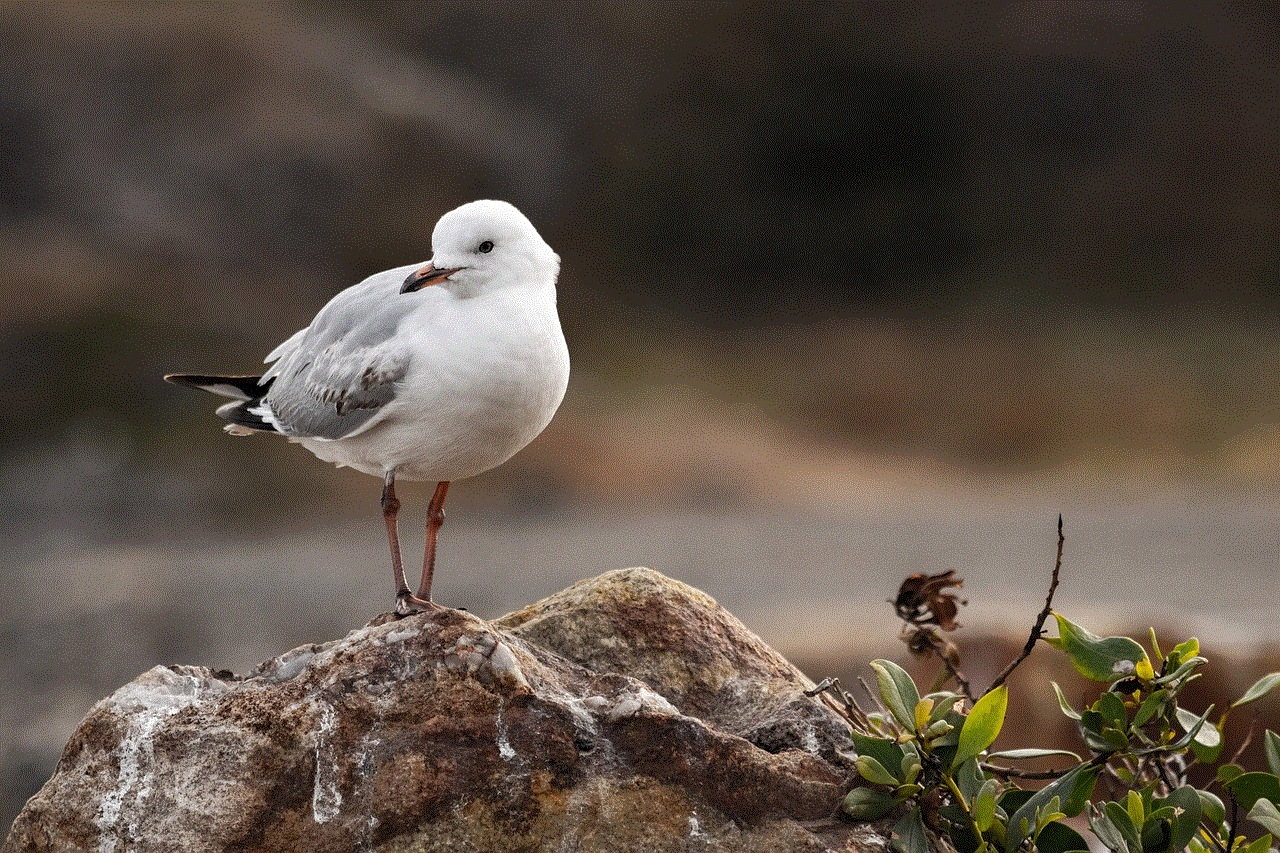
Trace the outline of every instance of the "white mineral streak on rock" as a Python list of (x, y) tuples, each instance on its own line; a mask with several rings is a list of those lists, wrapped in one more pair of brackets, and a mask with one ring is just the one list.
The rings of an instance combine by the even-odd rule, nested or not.
[(130, 719), (127, 730), (114, 750), (118, 768), (115, 786), (103, 796), (94, 819), (100, 832), (98, 850), (102, 853), (113, 853), (122, 839), (121, 816), (127, 800), (137, 810), (153, 792), (154, 752), (153, 735), (166, 718), (198, 701), (206, 688), (221, 694), (228, 687), (216, 679), (203, 680), (164, 666), (157, 666), (103, 701), (103, 706), (112, 708), (119, 717)]
[(506, 723), (501, 705), (497, 710), (496, 717), (497, 745), (500, 756), (507, 761), (511, 761), (516, 758), (516, 753), (508, 739)]
[[(371, 782), (376, 770), (378, 748), (381, 744), (380, 729), (376, 726), (361, 737), (357, 759), (354, 765), (357, 769), (357, 785), (366, 802), (371, 793)], [(362, 830), (358, 851), (372, 848), (374, 834), (380, 822), (374, 811), (369, 809)]]
[(320, 727), (316, 734), (315, 755), (315, 772), (312, 801), (312, 815), (316, 823), (326, 823), (338, 815), (342, 804), (340, 769), (342, 765), (340, 755), (330, 753), (332, 749), (331, 739), (333, 730), (337, 723), (337, 715), (332, 705), (323, 703), (320, 713)]
[(819, 754), (821, 748), (818, 741), (817, 733), (812, 725), (805, 725), (802, 737), (802, 748), (807, 752), (815, 755)]
[(709, 840), (708, 836), (701, 827), (698, 820), (696, 810), (688, 816), (689, 836), (692, 840), (705, 841)]

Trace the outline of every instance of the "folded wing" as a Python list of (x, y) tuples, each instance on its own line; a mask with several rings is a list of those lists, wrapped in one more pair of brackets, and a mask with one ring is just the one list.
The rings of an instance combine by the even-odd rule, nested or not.
[(393, 342), (402, 318), (421, 302), (411, 298), (397, 298), (403, 278), (416, 267), (411, 265), (376, 274), (337, 295), (311, 322), (275, 348), (265, 360), (272, 364), (262, 376), (224, 376), (177, 374), (165, 377), (171, 381), (233, 399), (218, 409), (218, 414), (232, 423), (231, 431), (255, 430), (279, 432), (289, 436), (335, 440), (355, 435), (378, 422), (396, 398), (397, 384), (407, 371), (412, 356), (405, 346)]

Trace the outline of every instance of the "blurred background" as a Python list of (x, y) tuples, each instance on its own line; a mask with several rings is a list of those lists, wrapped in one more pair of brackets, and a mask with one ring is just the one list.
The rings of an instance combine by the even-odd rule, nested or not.
[[(905, 657), (888, 600), (906, 574), (954, 569), (966, 579), (960, 640), (979, 688), (1014, 654), (1045, 595), (1060, 511), (1068, 534), (1058, 609), (1097, 631), (1161, 629), (1201, 637), (1233, 696), (1276, 662), (1280, 509), (1280, 21), (1275, 8), (1216, 4), (1036, 3), (969, 8), (923, 4), (6, 4), (0, 7), (0, 539), (0, 826), (45, 779), (74, 727), (96, 700), (154, 664), (195, 664), (241, 671), (292, 646), (338, 638), (392, 604), (376, 480), (326, 466), (282, 440), (225, 436), (211, 398), (164, 384), (164, 372), (247, 372), (339, 290), (380, 269), (425, 260), (435, 219), (473, 197), (503, 197), (524, 210), (563, 259), (559, 301), (575, 368), (566, 402), (547, 432), (506, 466), (452, 489), (435, 598), (492, 618), (605, 569), (644, 564), (703, 588), (814, 676), (855, 673), (870, 656)], [(405, 486), (402, 522), (407, 565), (417, 561), (429, 488)], [(1041, 704), (1046, 676), (1027, 674)]]

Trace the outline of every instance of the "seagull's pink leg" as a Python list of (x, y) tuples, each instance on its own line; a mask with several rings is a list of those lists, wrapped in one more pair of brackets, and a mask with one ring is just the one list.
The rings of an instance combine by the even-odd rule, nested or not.
[(400, 504), (394, 490), (394, 469), (385, 475), (381, 501), (392, 557), (393, 579), (396, 589), (397, 598), (410, 592), (403, 569), (397, 529), (397, 520)]
[(443, 506), (449, 485), (449, 481), (443, 481), (438, 483), (428, 508), (428, 513), (423, 571), (421, 583), (417, 595), (418, 599), (433, 607), (438, 607), (431, 600), (431, 592), (434, 570), (437, 535), (445, 517)]

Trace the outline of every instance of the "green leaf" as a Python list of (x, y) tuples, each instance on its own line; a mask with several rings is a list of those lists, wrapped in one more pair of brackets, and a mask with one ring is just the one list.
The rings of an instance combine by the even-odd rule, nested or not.
[(1258, 799), (1248, 813), (1246, 818), (1257, 823), (1273, 835), (1280, 836), (1280, 811), (1275, 804), (1266, 799)]
[(1172, 655), (1176, 657), (1179, 663), (1187, 661), (1199, 655), (1200, 647), (1197, 638), (1192, 637), (1182, 643), (1178, 644), (1173, 650)]
[(924, 825), (918, 810), (913, 809), (903, 816), (894, 826), (892, 830), (892, 847), (900, 853), (929, 853), (927, 838)]
[(898, 805), (898, 801), (890, 795), (876, 788), (864, 787), (858, 787), (850, 791), (843, 800), (841, 808), (847, 814), (855, 819), (866, 820), (874, 820), (883, 816)]
[[(1068, 794), (1062, 807), (1063, 811), (1070, 817), (1078, 816), (1085, 808), (1089, 801), (1094, 789), (1097, 777), (1101, 771), (1101, 767), (1087, 769)], [(1087, 765), (1080, 765), (1087, 768)]]
[(988, 759), (1015, 760), (1023, 760), (1050, 757), (1068, 757), (1079, 763), (1082, 759), (1075, 753), (1067, 750), (1057, 749), (1029, 748), (1019, 748), (1021, 749), (1006, 750), (988, 754)]
[(1093, 707), (1112, 728), (1123, 731), (1127, 728), (1127, 714), (1122, 700), (1114, 693), (1109, 691), (1101, 694)]
[(1244, 769), (1238, 765), (1234, 764), (1224, 764), (1219, 767), (1216, 776), (1218, 783), (1225, 787), (1238, 777), (1244, 773)]
[(1171, 672), (1154, 679), (1152, 683), (1156, 685), (1167, 685), (1173, 688), (1179, 687), (1199, 676), (1193, 671), (1203, 664), (1208, 662), (1206, 658), (1196, 656), (1184, 662)]
[(1112, 751), (1124, 751), (1128, 749), (1130, 745), (1127, 737), (1125, 733), (1117, 729), (1108, 727), (1103, 730), (1102, 736), (1108, 747)]
[(1105, 718), (1097, 711), (1092, 708), (1083, 711), (1080, 716), (1081, 725), (1084, 730), (1095, 735), (1100, 735), (1105, 723)]
[[(1207, 719), (1214, 707), (1210, 706), (1202, 717), (1197, 717), (1181, 708), (1177, 709), (1179, 722), (1186, 731), (1182, 737), (1162, 748), (1167, 751), (1174, 751), (1182, 749), (1192, 743), (1194, 739), (1198, 737), (1202, 728), (1208, 725)], [(1217, 741), (1220, 745), (1220, 733)], [(1141, 755), (1152, 750), (1145, 750)], [(1216, 727), (1212, 730), (1216, 733)]]
[(1170, 820), (1170, 842), (1167, 849), (1174, 851), (1180, 851), (1186, 848), (1195, 835), (1202, 816), (1202, 801), (1199, 793), (1194, 787), (1186, 785), (1172, 791), (1166, 797), (1152, 801), (1156, 809), (1172, 807), (1173, 814)]
[(1069, 815), (1078, 814), (1100, 771), (1100, 767), (1082, 764), (1032, 794), (1011, 816), (1008, 822), (1005, 849), (1016, 850), (1027, 837), (1032, 827), (1032, 822), (1045, 804), (1055, 797), (1067, 804), (1062, 810)]
[(1149, 628), (1149, 639), (1155, 658), (1160, 659), (1164, 657), (1161, 651), (1154, 628)]
[(1259, 799), (1266, 799), (1280, 806), (1280, 778), (1273, 774), (1261, 772), (1247, 772), (1237, 776), (1225, 785), (1228, 790), (1243, 809), (1250, 811)]
[(1081, 719), (1081, 715), (1072, 708), (1066, 699), (1059, 685), (1055, 682), (1051, 682), (1053, 688), (1057, 697), (1059, 705), (1064, 715), (1071, 719), (1078, 721)]
[(1146, 816), (1141, 795), (1137, 792), (1132, 790), (1128, 792), (1125, 801), (1125, 808), (1134, 826), (1140, 828), (1146, 823)]
[(1088, 844), (1080, 834), (1070, 827), (1058, 821), (1054, 821), (1045, 826), (1042, 831), (1036, 839), (1035, 848), (1038, 853), (1086, 853), (1090, 850)]
[(1222, 742), (1221, 733), (1215, 725), (1207, 720), (1208, 712), (1202, 717), (1196, 715), (1192, 712), (1184, 708), (1178, 707), (1175, 712), (1178, 723), (1186, 733), (1192, 733), (1192, 743), (1215, 753), (1208, 757), (1202, 757), (1197, 750), (1197, 756), (1203, 761), (1213, 761), (1216, 757), (1216, 752), (1220, 751)]
[(913, 711), (914, 717), (914, 731), (921, 733), (925, 731), (929, 725), (930, 716), (933, 710), (934, 705), (933, 700), (926, 697), (919, 700), (914, 707)]
[(1136, 729), (1144, 724), (1153, 717), (1156, 711), (1162, 706), (1169, 696), (1169, 691), (1165, 689), (1160, 689), (1148, 695), (1144, 700), (1135, 714), (1131, 726)]
[(891, 739), (872, 737), (854, 731), (852, 735), (856, 752), (859, 756), (866, 755), (874, 758), (884, 767), (897, 767), (901, 765), (905, 752), (902, 746)]
[(903, 757), (899, 768), (902, 781), (909, 784), (915, 782), (920, 772), (923, 768), (919, 756), (913, 752), (906, 752)]
[[(1200, 743), (1198, 739), (1195, 739), (1191, 742), (1190, 747), (1197, 761), (1206, 764), (1211, 764), (1217, 760), (1222, 750), (1222, 746), (1220, 742), (1217, 746), (1212, 747), (1208, 747)], [(1208, 728), (1214, 725), (1206, 721), (1204, 728)]]
[(938, 691), (925, 695), (924, 699), (932, 700), (933, 706), (928, 723), (932, 724), (944, 719), (947, 715), (955, 712), (955, 708), (961, 697), (956, 693), (948, 691)]
[(1280, 777), (1280, 736), (1270, 730), (1264, 731), (1264, 754), (1269, 767), (1272, 773)]
[(1233, 708), (1257, 700), (1268, 693), (1280, 683), (1280, 672), (1272, 672), (1260, 678), (1237, 700), (1230, 706)]
[(1005, 811), (1008, 815), (1014, 813), (1024, 805), (1030, 797), (1034, 795), (1035, 791), (1015, 788), (1008, 788), (998, 797), (998, 809)]
[(1066, 816), (1060, 809), (1061, 804), (1059, 796), (1052, 796), (1039, 810), (1036, 816), (1036, 824), (1034, 834), (1037, 838), (1045, 827), (1050, 823)]
[(920, 700), (917, 688), (908, 673), (896, 664), (887, 660), (879, 659), (871, 662), (870, 665), (877, 677), (880, 696), (886, 707), (903, 728), (914, 732), (914, 709)]
[(969, 812), (959, 806), (955, 798), (948, 798), (937, 808), (937, 816), (942, 819), (949, 828), (950, 839), (961, 853), (973, 853), (979, 844), (979, 840), (973, 831)]
[(957, 751), (951, 763), (953, 769), (965, 761), (976, 756), (984, 750), (994, 741), (1002, 727), (1007, 707), (1008, 693), (1006, 685), (1001, 685), (980, 698), (966, 718), (959, 735)]
[(932, 723), (926, 728), (922, 734), (926, 739), (932, 740), (937, 739), (952, 732), (955, 728), (951, 723), (946, 720), (939, 720)]
[(954, 772), (953, 778), (966, 802), (972, 803), (986, 780), (985, 775), (979, 767), (976, 760), (971, 760), (962, 764), (958, 770)]
[(1103, 811), (1099, 811), (1096, 815), (1090, 814), (1088, 819), (1091, 829), (1102, 844), (1115, 853), (1128, 853), (1129, 848), (1124, 836)]
[(985, 833), (991, 826), (994, 819), (996, 803), (996, 797), (999, 787), (999, 782), (995, 778), (986, 780), (971, 803), (972, 818), (979, 831)]
[(1210, 792), (1197, 789), (1196, 791), (1201, 807), (1203, 818), (1212, 824), (1215, 830), (1220, 827), (1225, 819), (1226, 814), (1225, 807), (1220, 798)]
[(898, 785), (903, 781), (892, 775), (877, 759), (867, 755), (859, 755), (855, 762), (856, 769), (863, 778), (872, 783), (893, 787)]
[(1153, 819), (1149, 818), (1140, 828), (1142, 851), (1172, 851), (1171, 840), (1171, 822), (1166, 819)]
[(1135, 674), (1138, 662), (1145, 661), (1149, 667), (1149, 660), (1145, 651), (1139, 644), (1127, 637), (1099, 638), (1055, 612), (1054, 616), (1058, 625), (1060, 648), (1067, 656), (1078, 673), (1094, 681), (1107, 682)]
[(1265, 833), (1261, 836), (1248, 844), (1237, 847), (1239, 853), (1266, 853), (1270, 848), (1272, 838), (1269, 833)]
[(939, 767), (949, 767), (951, 759), (954, 754), (957, 737), (957, 732), (953, 732), (943, 737), (933, 740), (930, 744), (930, 751), (933, 757), (936, 761)]
[(1128, 811), (1116, 801), (1107, 801), (1103, 807), (1107, 818), (1118, 831), (1129, 849), (1135, 853), (1141, 853), (1141, 839), (1137, 828), (1134, 824)]

